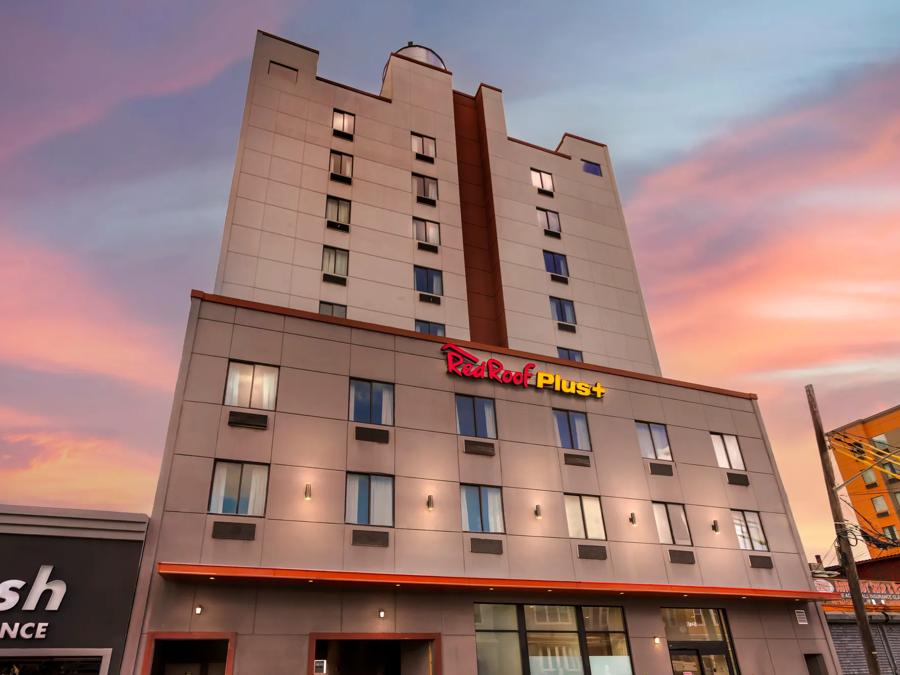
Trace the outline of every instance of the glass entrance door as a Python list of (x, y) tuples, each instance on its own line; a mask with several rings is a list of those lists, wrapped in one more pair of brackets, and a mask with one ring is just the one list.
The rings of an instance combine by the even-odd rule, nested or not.
[(673, 675), (702, 675), (700, 655), (698, 651), (694, 650), (670, 650), (670, 653)]
[(728, 664), (728, 659), (725, 653), (716, 653), (706, 649), (670, 649), (670, 653), (673, 675), (729, 675), (731, 671)]

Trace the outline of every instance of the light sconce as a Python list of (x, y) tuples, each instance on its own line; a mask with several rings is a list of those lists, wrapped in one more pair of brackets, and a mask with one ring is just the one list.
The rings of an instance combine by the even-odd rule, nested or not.
[(653, 640), (654, 644), (658, 645), (661, 644), (661, 638), (658, 636), (654, 636)]
[(534, 515), (536, 519), (541, 520), (542, 518), (542, 513), (541, 506), (542, 505), (538, 504), (534, 506)]
[(427, 495), (426, 503), (426, 507), (428, 511), (433, 511), (434, 509), (434, 499), (433, 495), (429, 494), (430, 495)]
[(304, 494), (304, 498), (307, 502), (308, 501), (312, 499), (312, 491), (311, 484), (307, 483), (305, 486)]
[(202, 605), (199, 605), (199, 604), (195, 606), (194, 611), (195, 614), (198, 615), (202, 614), (203, 610), (203, 609)]
[(385, 610), (381, 609), (379, 609), (378, 612), (378, 618), (381, 619), (385, 618)]
[(720, 529), (719, 524), (717, 519), (714, 519), (712, 523), (712, 529), (715, 533), (719, 533)]
[(634, 527), (637, 523), (636, 514), (633, 512), (631, 512), (628, 518), (629, 521)]

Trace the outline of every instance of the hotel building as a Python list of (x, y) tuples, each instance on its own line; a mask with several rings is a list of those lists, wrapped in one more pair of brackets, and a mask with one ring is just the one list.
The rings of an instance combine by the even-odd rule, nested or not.
[(214, 294), (194, 291), (156, 501), (149, 530), (122, 672), (158, 675), (209, 673), (440, 675), (597, 675), (839, 673), (818, 601), (829, 597), (814, 588), (754, 395), (662, 378), (607, 149), (604, 144), (567, 134), (553, 150), (508, 136), (501, 89), (482, 84), (473, 96), (453, 89), (452, 76), (436, 53), (413, 44), (389, 55), (378, 95), (319, 77), (317, 51), (259, 32), (254, 53)]

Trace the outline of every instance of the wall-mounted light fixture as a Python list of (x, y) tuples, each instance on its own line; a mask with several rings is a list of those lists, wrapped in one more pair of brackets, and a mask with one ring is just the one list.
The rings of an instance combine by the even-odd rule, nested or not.
[(378, 618), (382, 619), (385, 618), (385, 610), (381, 609), (379, 609), (378, 612)]
[(430, 511), (434, 510), (434, 499), (433, 495), (429, 494), (430, 495), (427, 495), (426, 503), (426, 507), (428, 511)]
[(717, 519), (712, 520), (712, 529), (715, 533), (719, 533), (720, 529), (719, 524)]
[(312, 499), (312, 490), (311, 485), (310, 483), (306, 483), (304, 493), (304, 498), (307, 502), (308, 501)]
[(629, 521), (633, 526), (637, 524), (636, 514), (633, 512), (631, 512), (628, 518)]
[(658, 645), (661, 644), (661, 638), (658, 636), (654, 636), (653, 640), (654, 644)]
[(542, 519), (542, 513), (541, 506), (542, 505), (538, 504), (534, 506), (534, 514), (535, 518), (539, 520)]
[(203, 610), (203, 609), (202, 605), (199, 605), (199, 604), (195, 606), (194, 611), (195, 614), (198, 615), (202, 614)]

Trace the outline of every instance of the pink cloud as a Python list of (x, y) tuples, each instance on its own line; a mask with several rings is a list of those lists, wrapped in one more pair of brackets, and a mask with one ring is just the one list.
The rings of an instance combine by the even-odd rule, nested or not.
[[(160, 462), (105, 438), (58, 431), (21, 431), (0, 434), (0, 484), (4, 485), (3, 501), (9, 503), (36, 504), (65, 507), (91, 508), (146, 512), (151, 506)], [(3, 461), (4, 454), (24, 461)]]
[(77, 260), (60, 252), (14, 236), (0, 228), (0, 316), (4, 316), (4, 327), (0, 334), (0, 362), (16, 367), (48, 372), (87, 373), (110, 377), (169, 392), (174, 385), (180, 335), (162, 334), (160, 328), (142, 319), (139, 310), (131, 306), (102, 284)]
[(169, 94), (204, 85), (230, 65), (250, 55), (256, 27), (275, 29), (290, 5), (282, 0), (224, 4), (208, 0), (190, 3), (163, 0), (141, 8), (126, 3), (114, 4), (93, 2), (63, 3), (54, 7), (50, 15), (26, 4), (6, 11), (3, 43), (0, 47), (0, 60), (9, 65), (4, 71), (4, 104), (0, 108), (0, 135), (5, 139), (0, 150), (0, 164), (30, 146), (101, 119), (114, 107), (134, 98)]
[(834, 534), (822, 515), (828, 511), (824, 483), (809, 478), (820, 474), (802, 385), (816, 383), (828, 426), (836, 426), (900, 401), (898, 337), (900, 320), (900, 199), (895, 198), (900, 175), (900, 63), (892, 63), (840, 83), (829, 95), (750, 121), (643, 179), (626, 207), (661, 360), (667, 375), (758, 392), (776, 454), (810, 556), (827, 548)]

